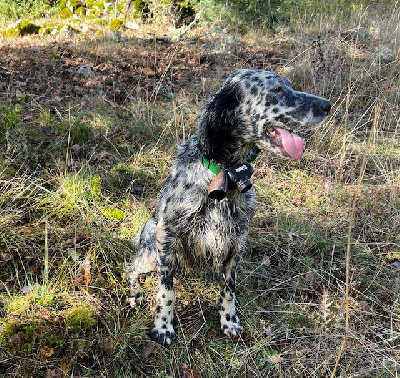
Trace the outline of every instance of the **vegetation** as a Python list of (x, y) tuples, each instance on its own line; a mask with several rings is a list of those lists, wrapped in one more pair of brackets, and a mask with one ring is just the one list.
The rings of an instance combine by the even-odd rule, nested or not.
[[(393, 1), (334, 0), (324, 3), (311, 0), (283, 1), (238, 0), (224, 1), (201, 0), (190, 2), (134, 1), (128, 10), (126, 1), (115, 1), (111, 6), (99, 1), (0, 1), (1, 32), (0, 59), (0, 375), (6, 377), (315, 377), (395, 377), (399, 375), (400, 294), (400, 107), (399, 4)], [(156, 197), (169, 172), (177, 145), (194, 131), (201, 107), (229, 72), (237, 68), (264, 68), (286, 75), (296, 88), (330, 98), (334, 106), (330, 118), (309, 140), (306, 156), (299, 162), (284, 161), (264, 151), (255, 164), (255, 183), (259, 207), (249, 235), (248, 251), (239, 274), (238, 308), (245, 331), (243, 338), (232, 342), (220, 335), (216, 307), (220, 284), (217, 276), (178, 277), (176, 281), (178, 341), (166, 350), (148, 339), (154, 312), (155, 276), (142, 277), (146, 299), (134, 310), (125, 305), (127, 290), (122, 269), (132, 254), (131, 241), (154, 209)], [(38, 27), (35, 33), (5, 33), (19, 18)]]

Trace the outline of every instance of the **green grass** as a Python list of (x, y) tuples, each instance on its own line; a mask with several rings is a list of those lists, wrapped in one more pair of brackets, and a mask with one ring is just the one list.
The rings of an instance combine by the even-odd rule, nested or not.
[[(70, 37), (34, 36), (0, 42), (0, 130), (0, 375), (6, 377), (52, 376), (147, 377), (182, 377), (181, 363), (204, 377), (327, 377), (332, 376), (396, 377), (399, 373), (400, 292), (399, 269), (400, 254), (399, 63), (396, 41), (398, 37), (399, 9), (393, 5), (377, 15), (367, 9), (353, 8), (354, 16), (344, 19), (326, 12), (313, 17), (297, 11), (296, 22), (275, 25), (274, 33), (259, 29), (240, 36), (235, 55), (215, 51), (219, 36), (200, 27), (191, 30), (183, 41), (174, 42), (153, 38), (166, 32), (165, 25), (142, 25), (139, 31), (122, 29), (123, 41), (112, 40), (101, 26), (93, 26), (93, 32)], [(257, 212), (250, 231), (248, 247), (238, 278), (238, 309), (245, 331), (243, 340), (233, 342), (220, 335), (217, 303), (220, 284), (218, 276), (178, 277), (175, 283), (177, 297), (176, 328), (179, 340), (167, 350), (149, 340), (155, 304), (156, 276), (148, 275), (143, 286), (146, 295), (139, 307), (132, 309), (125, 304), (127, 292), (123, 268), (133, 252), (130, 242), (153, 212), (156, 198), (170, 170), (177, 146), (193, 132), (201, 107), (231, 69), (247, 67), (273, 69), (288, 76), (296, 88), (331, 98), (333, 105), (332, 114), (307, 143), (307, 154), (299, 163), (280, 160), (265, 151), (255, 163), (255, 185), (258, 201)], [(88, 80), (73, 75), (79, 64), (89, 64), (97, 74)]]

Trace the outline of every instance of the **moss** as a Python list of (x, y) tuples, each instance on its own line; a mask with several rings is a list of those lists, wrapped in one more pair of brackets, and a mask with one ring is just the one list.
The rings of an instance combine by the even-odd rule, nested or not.
[(126, 217), (127, 216), (125, 212), (119, 209), (110, 207), (103, 210), (103, 214), (108, 218), (116, 220), (120, 222), (122, 222)]
[(67, 3), (68, 6), (71, 7), (82, 7), (83, 4), (82, 3), (80, 0), (68, 0)]
[[(53, 25), (48, 25), (39, 29), (39, 35), (45, 35), (63, 33), (67, 34), (71, 34), (79, 32), (78, 30), (73, 28), (69, 25), (65, 24), (61, 24), (55, 25), (57, 24), (51, 24)], [(54, 53), (53, 57), (58, 59), (61, 57)]]
[(91, 7), (99, 10), (104, 10), (105, 8), (105, 4), (104, 6), (105, 2), (103, 1), (95, 1), (91, 3)]
[(7, 37), (9, 38), (28, 35), (32, 34), (36, 34), (40, 31), (40, 27), (26, 20), (19, 19), (14, 23), (8, 26), (3, 32), (3, 37)]
[(100, 198), (101, 192), (101, 179), (99, 175), (97, 174), (93, 176), (90, 183), (91, 191), (93, 198), (97, 199)]
[(0, 343), (10, 348), (13, 354), (24, 355), (30, 354), (34, 350), (46, 346), (54, 348), (60, 348), (63, 344), (63, 338), (54, 327), (53, 323), (39, 319), (34, 319), (26, 321), (22, 321), (19, 319), (9, 319), (7, 320), (2, 320), (0, 324)]
[(121, 235), (125, 238), (129, 239), (135, 236), (141, 230), (143, 226), (146, 222), (151, 216), (149, 209), (143, 204), (139, 202), (134, 204), (134, 215), (129, 217), (128, 220), (129, 221), (125, 220), (124, 224), (121, 230)]
[(86, 15), (86, 9), (84, 7), (80, 7), (75, 10), (75, 14), (79, 17), (85, 17)]
[(17, 173), (16, 169), (12, 167), (9, 166), (3, 169), (4, 174), (10, 176), (14, 177)]
[(87, 305), (83, 305), (81, 306), (75, 307), (67, 311), (65, 315), (68, 329), (73, 332), (77, 332), (84, 331), (93, 327), (97, 324), (97, 320), (95, 317), (95, 312), (93, 308)]
[(63, 338), (59, 335), (55, 333), (51, 333), (46, 335), (40, 340), (40, 344), (43, 348), (43, 346), (49, 346), (54, 348), (59, 347), (61, 347), (63, 344)]
[(59, 13), (59, 16), (60, 18), (65, 19), (72, 17), (73, 13), (72, 12), (69, 8), (65, 7), (67, 8), (63, 8)]
[(134, 173), (131, 167), (121, 163), (119, 163), (111, 169), (109, 177), (108, 176), (110, 188), (126, 190), (131, 187), (132, 184), (137, 177)]
[(7, 312), (9, 315), (13, 315), (18, 316), (23, 314), (29, 310), (31, 306), (32, 300), (32, 294), (28, 294), (30, 295), (15, 296), (17, 297), (12, 298), (6, 307)]
[(42, 27), (41, 29), (40, 27), (38, 34), (41, 35), (47, 35), (51, 34), (51, 33), (53, 29), (50, 27)]
[(109, 25), (109, 29), (112, 31), (118, 30), (122, 27), (123, 23), (123, 20), (119, 19), (114, 19), (110, 21)]
[(30, 292), (27, 294), (15, 296), (11, 298), (6, 306), (7, 314), (17, 316), (21, 315), (26, 314), (31, 311), (34, 311), (41, 308), (51, 308), (55, 305), (56, 299), (53, 293), (47, 291), (45, 286), (33, 285)]
[(12, 336), (16, 333), (17, 327), (18, 326), (16, 321), (15, 320), (11, 320), (1, 319), (0, 322), (0, 345), (4, 343)]
[(54, 306), (56, 301), (55, 298), (56, 297), (52, 294), (46, 294), (44, 295), (40, 295), (35, 298), (35, 302), (38, 306), (43, 307), (50, 308)]

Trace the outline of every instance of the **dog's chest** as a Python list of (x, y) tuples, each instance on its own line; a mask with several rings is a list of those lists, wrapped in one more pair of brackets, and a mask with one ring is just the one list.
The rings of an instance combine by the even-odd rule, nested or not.
[(204, 206), (200, 208), (194, 217), (189, 231), (181, 236), (181, 247), (178, 251), (178, 259), (183, 267), (194, 269), (199, 268), (203, 269), (207, 266), (216, 271), (223, 271), (223, 265), (228, 256), (234, 256), (238, 254), (241, 248), (254, 212), (254, 195), (250, 192), (247, 196), (239, 195), (230, 196), (222, 201), (208, 200)]

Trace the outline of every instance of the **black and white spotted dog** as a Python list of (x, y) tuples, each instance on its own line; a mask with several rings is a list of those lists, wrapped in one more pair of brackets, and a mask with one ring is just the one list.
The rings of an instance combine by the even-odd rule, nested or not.
[[(173, 326), (175, 296), (173, 289), (173, 274), (179, 266), (186, 272), (203, 270), (209, 267), (222, 274), (224, 282), (220, 300), (220, 310), (221, 330), (228, 336), (239, 336), (242, 330), (235, 308), (235, 292), (236, 268), (244, 249), (248, 230), (255, 211), (255, 194), (250, 184), (245, 190), (240, 190), (235, 172), (239, 175), (244, 172), (246, 183), (253, 170), (248, 162), (255, 146), (273, 151), (279, 155), (294, 159), (302, 158), (305, 147), (305, 141), (296, 134), (309, 129), (325, 120), (332, 106), (328, 100), (309, 94), (293, 90), (286, 79), (272, 72), (242, 69), (231, 74), (216, 94), (209, 99), (201, 114), (198, 125), (198, 131), (179, 147), (177, 157), (171, 173), (159, 196), (155, 214), (146, 224), (136, 239), (137, 254), (126, 268), (126, 274), (133, 298), (138, 293), (138, 275), (152, 271), (158, 271), (159, 283), (155, 323), (150, 337), (164, 345), (170, 345), (176, 337)], [(221, 197), (210, 198), (208, 194), (210, 184), (221, 171), (226, 184)]]

